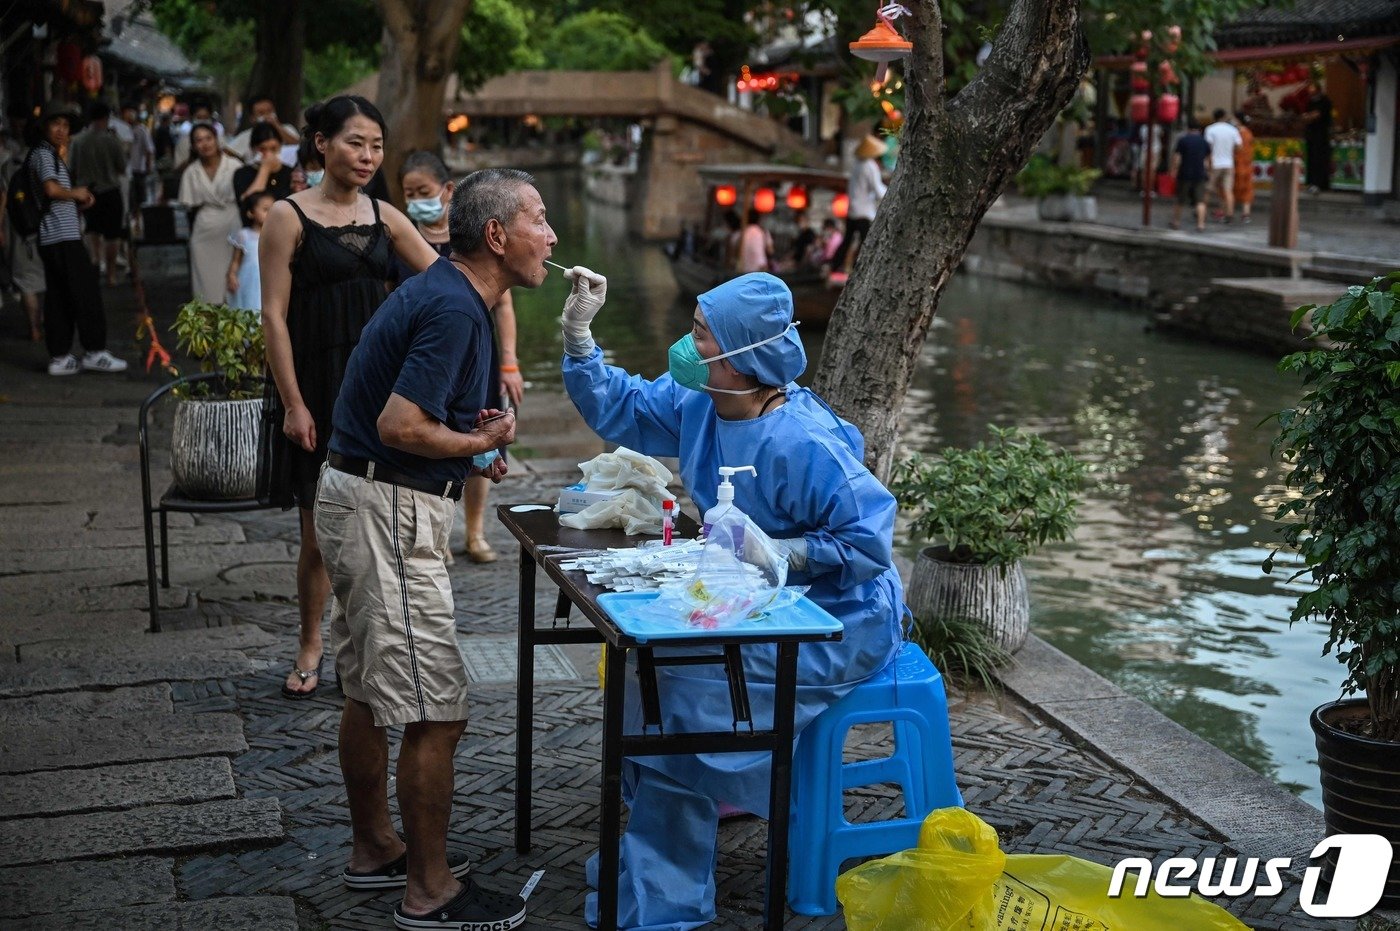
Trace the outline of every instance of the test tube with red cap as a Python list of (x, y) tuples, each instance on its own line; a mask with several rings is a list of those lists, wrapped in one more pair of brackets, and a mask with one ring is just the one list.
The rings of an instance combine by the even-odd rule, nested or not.
[(663, 501), (662, 514), (663, 546), (668, 546), (672, 545), (673, 528), (673, 517), (675, 502), (672, 500)]

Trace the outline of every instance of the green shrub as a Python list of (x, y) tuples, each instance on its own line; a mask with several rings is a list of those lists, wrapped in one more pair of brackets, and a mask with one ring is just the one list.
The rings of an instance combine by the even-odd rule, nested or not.
[(264, 334), (258, 312), (195, 300), (182, 305), (172, 329), (176, 336), (178, 348), (199, 362), (201, 372), (220, 372), (223, 378), (190, 386), (181, 397), (202, 396), (243, 399), (261, 396), (263, 388), (262, 376), (265, 358)]
[[(1300, 597), (1290, 616), (1293, 623), (1308, 618), (1328, 625), (1323, 654), (1334, 652), (1346, 669), (1343, 694), (1364, 692), (1371, 712), (1371, 738), (1400, 742), (1400, 518), (1400, 318), (1400, 271), (1353, 288), (1329, 306), (1301, 306), (1292, 317), (1295, 328), (1310, 311), (1316, 336), (1326, 338), (1330, 346), (1291, 354), (1280, 362), (1280, 371), (1301, 374), (1306, 391), (1298, 406), (1273, 415), (1280, 429), (1273, 448), (1291, 468), (1285, 483), (1295, 495), (1276, 508), (1284, 544), (1298, 552), (1306, 566), (1291, 577), (1307, 577), (1315, 587)], [(1264, 562), (1265, 573), (1273, 570), (1276, 552)]]
[(614, 71), (649, 70), (663, 59), (674, 63), (674, 58), (665, 47), (627, 15), (592, 9), (564, 19), (552, 30), (540, 51), (540, 58), (545, 68), (559, 70)]
[(1076, 525), (1077, 494), (1088, 467), (1067, 451), (1055, 449), (1041, 437), (1018, 430), (991, 428), (991, 439), (968, 449), (946, 448), (939, 457), (927, 458), (917, 454), (897, 465), (890, 486), (902, 509), (913, 513), (912, 538), (946, 545), (952, 562), (1007, 566), (1032, 553), (1045, 543), (1069, 539)]
[(913, 641), (919, 645), (943, 674), (964, 684), (976, 684), (995, 694), (1000, 690), (994, 670), (1010, 662), (1011, 654), (998, 644), (989, 627), (976, 619), (964, 617), (932, 618), (915, 618), (912, 634)]
[(1021, 194), (1028, 197), (1041, 197), (1068, 194), (1083, 196), (1089, 193), (1094, 183), (1102, 173), (1098, 170), (1059, 165), (1043, 155), (1037, 155), (1016, 175), (1015, 182)]

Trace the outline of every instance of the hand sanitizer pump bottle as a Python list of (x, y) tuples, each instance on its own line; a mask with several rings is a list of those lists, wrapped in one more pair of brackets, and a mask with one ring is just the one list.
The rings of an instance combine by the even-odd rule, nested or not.
[(725, 512), (730, 512), (741, 520), (746, 516), (734, 506), (734, 486), (729, 479), (738, 472), (748, 471), (757, 477), (756, 467), (750, 466), (741, 466), (737, 467), (721, 466), (718, 470), (722, 479), (717, 488), (717, 503), (703, 514), (702, 534), (708, 539), (715, 524)]

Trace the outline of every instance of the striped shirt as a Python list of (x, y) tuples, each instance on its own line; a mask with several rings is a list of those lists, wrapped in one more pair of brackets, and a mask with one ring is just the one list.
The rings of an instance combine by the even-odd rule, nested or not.
[[(39, 226), (38, 239), (41, 247), (67, 241), (82, 241), (76, 202), (69, 200), (57, 200), (44, 197), (45, 209)], [(65, 189), (72, 189), (72, 183), (68, 168), (52, 146), (42, 142), (32, 150), (29, 163), (37, 185), (41, 190), (47, 180), (55, 180)]]

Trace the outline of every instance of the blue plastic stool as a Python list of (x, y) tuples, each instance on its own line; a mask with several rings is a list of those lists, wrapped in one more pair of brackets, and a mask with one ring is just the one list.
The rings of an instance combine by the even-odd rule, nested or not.
[[(962, 807), (963, 801), (955, 782), (946, 698), (941, 675), (917, 644), (906, 643), (893, 662), (866, 680), (810, 723), (801, 733), (795, 751), (793, 767), (788, 900), (795, 913), (812, 916), (836, 913), (835, 882), (843, 860), (886, 854), (915, 847), (923, 820), (935, 808)], [(887, 821), (853, 824), (844, 817), (843, 792), (849, 788), (896, 782), (903, 788), (906, 817)], [(847, 731), (856, 724), (892, 722), (895, 748), (890, 757), (843, 764), (843, 748)]]

